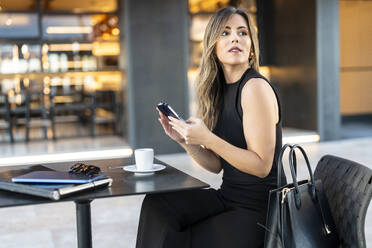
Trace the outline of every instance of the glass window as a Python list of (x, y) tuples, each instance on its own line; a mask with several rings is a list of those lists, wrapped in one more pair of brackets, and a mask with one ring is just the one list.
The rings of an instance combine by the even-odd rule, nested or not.
[(57, 43), (43, 44), (41, 51), (42, 55), (42, 64), (44, 72), (55, 72), (78, 71), (114, 70), (118, 69), (118, 56), (120, 52), (120, 47), (118, 42), (102, 42), (84, 43), (74, 42), (72, 43)]
[(117, 0), (78, 0), (80, 1), (72, 0), (56, 0), (50, 1), (46, 0), (42, 0), (42, 6), (44, 10), (49, 11), (70, 11), (75, 13), (94, 12), (103, 12), (107, 13), (109, 12), (113, 12), (117, 10)]
[(92, 54), (93, 45), (90, 43), (81, 43), (75, 42), (71, 44), (70, 43), (66, 44), (61, 43), (55, 44), (44, 44), (42, 47), (42, 57), (43, 67), (44, 71), (49, 72), (55, 72), (78, 71), (97, 71), (97, 60)]
[(40, 55), (40, 46), (33, 44), (22, 44), (18, 45), (14, 44), (0, 44), (0, 74), (24, 73), (31, 72), (41, 72)]
[(189, 9), (191, 13), (206, 12), (213, 12), (221, 8), (226, 7), (227, 7), (230, 1), (228, 0), (189, 0)]
[(190, 57), (189, 61), (191, 69), (192, 68), (196, 68), (199, 66), (202, 55), (202, 52), (203, 46), (201, 42), (195, 42), (191, 41), (190, 44)]
[(43, 38), (48, 39), (78, 39), (93, 40), (93, 21), (91, 16), (62, 15), (57, 15), (55, 16), (43, 16), (42, 22), (43, 32)]
[(203, 39), (205, 30), (211, 16), (212, 15), (193, 15), (190, 27), (190, 39), (193, 41), (197, 41), (201, 42)]
[(34, 38), (39, 36), (38, 23), (38, 18), (36, 14), (10, 14), (0, 13), (0, 38)]
[(1, 0), (0, 5), (0, 11), (29, 11), (36, 10), (37, 8), (37, 0)]
[(55, 40), (66, 39), (70, 40), (73, 39), (77, 40), (94, 41), (118, 41), (120, 31), (118, 27), (118, 20), (117, 16), (111, 15), (107, 15), (103, 14), (101, 15), (49, 15), (43, 16), (42, 22), (43, 30), (43, 38), (51, 40)]

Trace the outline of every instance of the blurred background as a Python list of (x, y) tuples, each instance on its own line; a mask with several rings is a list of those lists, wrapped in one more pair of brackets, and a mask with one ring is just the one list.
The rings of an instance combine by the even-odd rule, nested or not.
[[(126, 0), (0, 0), (0, 166), (89, 160), (130, 156), (134, 148), (153, 147), (157, 158), (217, 188), (221, 182), (222, 173), (217, 176), (205, 171), (164, 134), (157, 119), (156, 104), (166, 100), (184, 119), (196, 112), (194, 86), (202, 50), (202, 40), (208, 20), (216, 10), (230, 5), (242, 8), (249, 13), (258, 32), (261, 53), (260, 72), (269, 79), (280, 92), (283, 109), (284, 143), (303, 143), (313, 167), (324, 154), (331, 154), (351, 159), (371, 167), (372, 129), (372, 31), (372, 0)], [(74, 203), (62, 203), (1, 209), (0, 230), (0, 247), (76, 247), (76, 232)], [(92, 220), (93, 242), (95, 247), (134, 247), (142, 196), (132, 196), (97, 200), (92, 203)], [(367, 247), (372, 244), (371, 206), (367, 213), (366, 228)], [(306, 167), (299, 165), (299, 177), (307, 176)]]
[(245, 9), (250, 15), (258, 31), (261, 51), (261, 72), (279, 89), (282, 100), (285, 137), (304, 142), (372, 136), (372, 87), (371, 82), (372, 74), (371, 19), (372, 1), (344, 0), (305, 1), (289, 0), (171, 0), (157, 1), (79, 0), (0, 0), (0, 143), (6, 144), (65, 139), (79, 143), (82, 137), (113, 137), (132, 148), (150, 146), (157, 148), (159, 153), (179, 152), (181, 150), (160, 131), (154, 108), (159, 101), (166, 101), (184, 117), (195, 114), (196, 106), (193, 88), (201, 55), (204, 30), (212, 13), (219, 9), (230, 5)]

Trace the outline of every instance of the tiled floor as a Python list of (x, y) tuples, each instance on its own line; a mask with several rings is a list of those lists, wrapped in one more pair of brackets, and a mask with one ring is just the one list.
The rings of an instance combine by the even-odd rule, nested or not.
[[(73, 203), (56, 203), (41, 205), (0, 209), (0, 246), (9, 248), (16, 247), (49, 248), (76, 247), (75, 207)], [(92, 222), (93, 244), (95, 248), (117, 247), (128, 248), (134, 247), (140, 207), (143, 196), (133, 196), (96, 200), (92, 202)], [(372, 168), (372, 138), (362, 138), (334, 142), (312, 143), (302, 145), (308, 153), (313, 169), (317, 162), (324, 154), (331, 154), (353, 160)], [(213, 187), (218, 187), (221, 182), (221, 175), (214, 175), (202, 169), (185, 154), (174, 154), (157, 156), (161, 160), (183, 171), (208, 183)], [(370, 205), (366, 220), (366, 229), (367, 247), (372, 247), (372, 209)], [(115, 138), (100, 141), (96, 141), (96, 149), (126, 145), (119, 140), (115, 144)], [(299, 169), (299, 178), (307, 178), (306, 167), (300, 162)], [(71, 144), (63, 143), (59, 151), (69, 151), (73, 148)], [(36, 152), (35, 147), (31, 146), (25, 150), (25, 154), (31, 150)], [(92, 140), (86, 139), (87, 147), (91, 148)], [(40, 145), (42, 149), (48, 149), (48, 146)], [(19, 155), (18, 151), (11, 153)], [(4, 149), (0, 148), (1, 154)], [(1, 156), (6, 156), (4, 152)]]

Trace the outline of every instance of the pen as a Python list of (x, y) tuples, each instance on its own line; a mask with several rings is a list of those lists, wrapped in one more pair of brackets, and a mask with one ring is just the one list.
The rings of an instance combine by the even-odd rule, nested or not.
[(108, 168), (111, 169), (115, 169), (122, 168), (125, 166), (109, 166)]

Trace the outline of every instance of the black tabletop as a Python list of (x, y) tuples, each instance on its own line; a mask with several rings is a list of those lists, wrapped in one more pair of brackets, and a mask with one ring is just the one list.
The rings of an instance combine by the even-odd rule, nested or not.
[[(77, 201), (92, 200), (97, 198), (101, 198), (132, 195), (175, 191), (209, 187), (209, 185), (168, 165), (161, 161), (155, 159), (155, 163), (162, 164), (166, 166), (164, 170), (148, 175), (139, 175), (131, 172), (127, 172), (120, 168), (116, 169), (109, 169), (109, 167), (116, 166), (121, 166), (134, 164), (134, 157), (129, 158), (111, 159), (100, 160), (80, 161), (86, 163), (93, 164), (100, 167), (107, 175), (113, 179), (113, 183), (111, 187), (102, 188), (84, 192), (79, 192), (58, 201), (55, 201), (44, 198), (0, 190), (0, 207), (7, 207), (46, 203), (51, 203), (63, 201)], [(0, 167), (0, 173), (1, 177), (9, 178), (20, 175), (33, 170), (40, 170), (40, 168), (44, 168), (62, 171), (67, 171), (75, 162), (66, 162), (64, 163), (58, 163), (29, 166), (22, 166)]]

